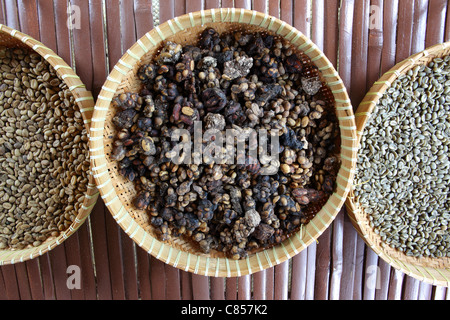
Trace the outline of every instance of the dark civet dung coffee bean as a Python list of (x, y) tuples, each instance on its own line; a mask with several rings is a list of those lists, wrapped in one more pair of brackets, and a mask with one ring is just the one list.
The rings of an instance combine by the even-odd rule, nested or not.
[[(232, 259), (243, 259), (251, 252), (280, 243), (310, 221), (334, 191), (336, 177), (340, 166), (337, 154), (336, 142), (340, 132), (335, 113), (333, 95), (327, 86), (320, 81), (318, 70), (306, 55), (297, 51), (287, 42), (270, 34), (237, 32), (220, 34), (213, 28), (207, 28), (201, 34), (197, 43), (184, 46), (168, 41), (153, 59), (139, 68), (137, 75), (142, 82), (141, 91), (120, 94), (116, 99), (117, 113), (113, 121), (118, 130), (111, 157), (117, 161), (122, 175), (135, 183), (137, 194), (134, 203), (136, 209), (146, 210), (150, 217), (149, 221), (162, 241), (169, 241), (177, 236), (192, 240), (202, 252), (220, 251)], [(203, 164), (176, 164), (171, 161), (174, 154), (171, 134), (177, 129), (185, 129), (193, 133), (195, 121), (201, 121), (204, 130), (215, 130), (226, 137), (226, 130), (231, 130), (242, 140), (248, 130), (267, 130), (267, 149), (280, 155), (279, 161), (270, 161), (249, 151), (258, 151), (260, 145), (245, 139), (246, 153), (237, 155), (233, 166), (227, 162), (229, 155)], [(280, 145), (277, 150), (269, 138), (279, 136)], [(207, 149), (207, 140), (196, 141)], [(266, 170), (274, 168), (273, 175), (265, 175)], [(196, 138), (192, 133), (191, 142)]]

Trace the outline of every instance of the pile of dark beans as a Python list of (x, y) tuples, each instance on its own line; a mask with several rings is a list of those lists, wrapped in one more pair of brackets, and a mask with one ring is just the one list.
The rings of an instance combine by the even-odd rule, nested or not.
[[(169, 241), (175, 237), (188, 237), (202, 252), (219, 251), (234, 259), (242, 259), (252, 252), (280, 243), (313, 218), (334, 191), (337, 173), (340, 167), (338, 141), (340, 132), (335, 113), (333, 97), (329, 89), (321, 80), (318, 69), (305, 54), (294, 50), (290, 44), (269, 34), (239, 32), (219, 34), (215, 29), (206, 28), (195, 45), (184, 46), (167, 40), (151, 62), (141, 66), (137, 75), (142, 83), (141, 92), (126, 92), (118, 95), (115, 101), (117, 112), (113, 120), (117, 130), (111, 157), (117, 162), (121, 174), (127, 179), (134, 182), (137, 192), (134, 202), (135, 209), (148, 211), (150, 222), (161, 241)], [(201, 162), (192, 161), (198, 154), (182, 155), (184, 162), (172, 162), (175, 152), (174, 132), (181, 129), (188, 133), (187, 138), (192, 144), (199, 143), (203, 152), (218, 135), (203, 136), (195, 141), (195, 127), (201, 121), (203, 133), (212, 129), (226, 137), (226, 132), (232, 132), (245, 142), (246, 153), (224, 152), (226, 156), (212, 159), (200, 154)], [(248, 140), (249, 132), (266, 131), (268, 150), (279, 157), (253, 156), (260, 154), (261, 146)], [(280, 143), (272, 143), (276, 137)], [(230, 157), (236, 161), (230, 164)]]

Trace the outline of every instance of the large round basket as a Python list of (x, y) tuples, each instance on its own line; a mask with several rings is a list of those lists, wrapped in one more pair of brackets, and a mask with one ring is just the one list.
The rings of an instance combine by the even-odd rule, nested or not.
[[(98, 98), (93, 115), (91, 130), (91, 144), (92, 166), (98, 188), (104, 201), (114, 218), (121, 227), (136, 243), (150, 254), (168, 264), (183, 270), (197, 274), (220, 277), (231, 277), (251, 274), (281, 263), (297, 254), (318, 238), (332, 222), (345, 202), (351, 184), (356, 163), (356, 129), (352, 106), (343, 83), (332, 65), (318, 48), (298, 30), (275, 18), (255, 11), (227, 8), (191, 13), (166, 22), (145, 35), (121, 58), (108, 77)], [(182, 239), (173, 240), (170, 244), (159, 241), (148, 222), (148, 214), (134, 209), (130, 201), (135, 193), (133, 184), (125, 180), (119, 175), (116, 163), (109, 156), (115, 131), (112, 121), (115, 111), (110, 101), (119, 93), (131, 91), (141, 87), (136, 75), (138, 68), (144, 63), (148, 63), (162, 42), (170, 40), (182, 44), (193, 44), (203, 30), (208, 27), (213, 27), (219, 32), (245, 29), (246, 32), (259, 31), (270, 32), (286, 39), (295, 47), (307, 54), (320, 69), (324, 79), (333, 92), (341, 131), (341, 154), (342, 165), (337, 180), (337, 190), (313, 220), (284, 242), (269, 249), (251, 254), (246, 259), (238, 260), (227, 259), (220, 253), (203, 254), (199, 252), (190, 244)]]
[[(450, 282), (450, 258), (419, 258), (408, 256), (402, 252), (392, 248), (383, 242), (379, 234), (377, 234), (369, 224), (369, 217), (364, 212), (353, 193), (353, 189), (350, 193), (346, 203), (347, 211), (355, 228), (371, 249), (394, 268), (401, 271), (410, 276), (430, 284), (442, 286), (449, 286)], [(381, 77), (374, 85), (367, 94), (355, 113), (358, 135), (358, 145), (371, 114), (378, 102), (385, 92), (398, 77), (405, 74), (410, 70), (419, 65), (426, 65), (434, 59), (448, 55), (450, 52), (450, 42), (448, 42), (430, 47), (422, 52), (418, 53), (399, 63)]]
[[(22, 48), (31, 50), (41, 55), (56, 71), (60, 79), (64, 81), (72, 93), (82, 115), (88, 134), (91, 119), (94, 107), (94, 101), (91, 93), (87, 91), (80, 79), (72, 69), (67, 65), (63, 59), (58, 56), (50, 49), (40, 42), (23, 33), (0, 24), (0, 45), (9, 48)], [(89, 182), (86, 193), (79, 199), (84, 199), (81, 207), (75, 219), (68, 229), (62, 232), (56, 237), (51, 237), (38, 246), (17, 250), (0, 250), (0, 265), (12, 264), (29, 260), (37, 257), (53, 249), (62, 243), (77, 231), (78, 228), (85, 222), (97, 200), (99, 193), (97, 189), (91, 172), (89, 172)]]

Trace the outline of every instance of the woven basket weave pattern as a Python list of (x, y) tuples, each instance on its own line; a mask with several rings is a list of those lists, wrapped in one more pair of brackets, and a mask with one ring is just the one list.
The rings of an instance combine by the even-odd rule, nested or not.
[[(91, 93), (87, 91), (80, 79), (72, 69), (58, 56), (50, 49), (38, 41), (18, 31), (0, 24), (0, 45), (8, 47), (32, 49), (43, 57), (56, 71), (59, 77), (64, 80), (73, 95), (83, 117), (86, 128), (89, 133), (89, 128), (94, 108), (94, 101)], [(97, 189), (92, 175), (89, 173), (89, 181), (83, 204), (75, 220), (69, 228), (57, 237), (50, 238), (37, 247), (18, 250), (0, 250), (0, 265), (13, 264), (17, 262), (21, 262), (35, 258), (53, 249), (60, 244), (77, 231), (80, 226), (85, 222), (97, 200), (99, 193)]]
[[(334, 68), (316, 46), (300, 32), (279, 19), (254, 11), (239, 9), (219, 9), (192, 13), (166, 22), (145, 35), (121, 58), (107, 79), (98, 98), (92, 121), (90, 141), (92, 165), (98, 188), (106, 205), (117, 222), (130, 237), (150, 254), (163, 261), (180, 269), (208, 276), (237, 276), (249, 274), (274, 266), (294, 256), (318, 238), (323, 231), (330, 225), (344, 203), (350, 187), (356, 162), (356, 129), (352, 106), (343, 83)], [(153, 235), (146, 213), (134, 209), (130, 202), (134, 193), (134, 186), (119, 175), (116, 165), (109, 157), (115, 130), (111, 121), (115, 111), (111, 106), (112, 99), (120, 92), (137, 90), (141, 87), (135, 73), (142, 63), (147, 62), (152, 58), (162, 42), (170, 40), (183, 44), (192, 43), (205, 27), (214, 27), (218, 32), (229, 31), (245, 28), (246, 31), (269, 31), (282, 37), (309, 56), (318, 67), (334, 95), (341, 133), (341, 152), (342, 166), (337, 179), (337, 191), (312, 221), (293, 236), (281, 244), (254, 254), (243, 260), (234, 261), (215, 254), (209, 255), (199, 253), (189, 243), (179, 239), (174, 240), (170, 245), (160, 242)]]
[[(435, 285), (446, 286), (450, 286), (450, 258), (416, 258), (407, 256), (401, 252), (390, 247), (382, 242), (381, 237), (373, 231), (369, 224), (368, 215), (364, 214), (363, 210), (351, 191), (346, 204), (348, 209), (348, 213), (357, 231), (373, 251), (395, 268), (400, 270), (406, 274), (425, 282)], [(398, 77), (406, 73), (410, 70), (419, 65), (426, 65), (434, 59), (440, 57), (450, 54), (450, 43), (443, 43), (432, 47), (414, 55), (398, 64), (386, 73), (375, 83), (358, 108), (355, 115), (357, 125), (358, 139), (361, 139), (365, 127), (374, 108), (385, 92)]]

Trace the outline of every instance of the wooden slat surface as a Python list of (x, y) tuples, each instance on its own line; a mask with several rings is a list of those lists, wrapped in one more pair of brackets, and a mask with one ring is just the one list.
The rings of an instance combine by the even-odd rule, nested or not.
[[(100, 198), (91, 215), (78, 233), (56, 249), (36, 259), (11, 266), (0, 266), (0, 299), (23, 300), (63, 299), (92, 300), (130, 299), (157, 300), (226, 299), (255, 300), (336, 300), (340, 299), (357, 300), (446, 300), (450, 299), (450, 289), (427, 284), (396, 271), (369, 249), (357, 234), (343, 209), (327, 231), (313, 244), (289, 261), (253, 275), (230, 279), (199, 276), (171, 267), (149, 255), (130, 240), (128, 236), (119, 228)], [(296, 27), (317, 44), (337, 68), (349, 92), (353, 104), (356, 108), (366, 92), (381, 74), (406, 57), (436, 43), (450, 40), (450, 7), (447, 0), (201, 0), (163, 0), (157, 7), (152, 0), (121, 1), (117, 0), (57, 0), (0, 0), (0, 23), (16, 28), (42, 41), (72, 65), (93, 95), (97, 96), (109, 72), (128, 48), (154, 26), (181, 14), (202, 9), (230, 7), (253, 9), (273, 15)], [(81, 290), (69, 289), (66, 284), (68, 267), (76, 265), (81, 269)], [(67, 29), (68, 13), (81, 12), (81, 16), (71, 16), (72, 22), (79, 22), (79, 28)]]

